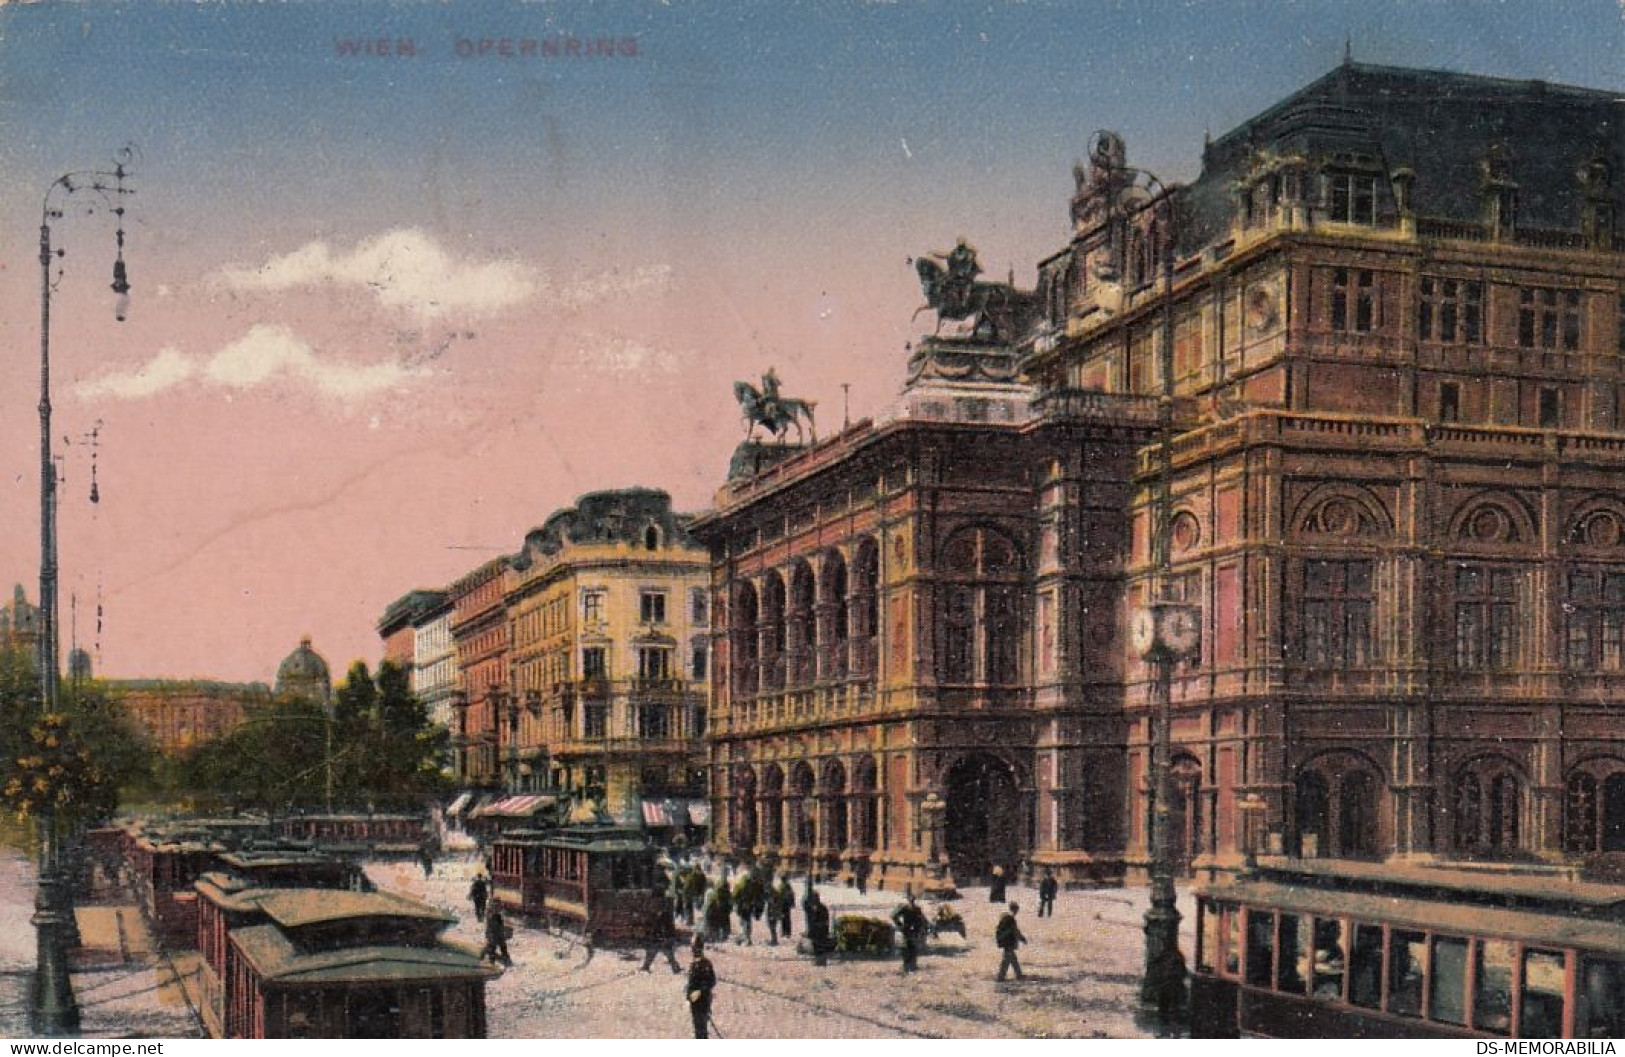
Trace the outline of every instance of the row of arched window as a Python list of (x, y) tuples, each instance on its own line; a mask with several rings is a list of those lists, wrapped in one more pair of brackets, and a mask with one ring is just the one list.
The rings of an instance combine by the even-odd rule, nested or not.
[(815, 681), (874, 675), (874, 644), (879, 628), (878, 604), (880, 576), (878, 544), (867, 538), (857, 546), (851, 571), (842, 552), (830, 550), (813, 561), (801, 558), (790, 567), (788, 584), (779, 570), (768, 571), (757, 582), (745, 581), (735, 586), (730, 624), (733, 690), (738, 695), (809, 685)]
[(809, 852), (867, 851), (875, 849), (879, 832), (879, 800), (876, 762), (865, 754), (847, 762), (837, 758), (825, 760), (817, 776), (811, 763), (803, 760), (791, 764), (788, 772), (778, 763), (770, 763), (761, 768), (760, 780), (755, 767), (738, 766), (731, 775), (729, 839), (736, 848), (764, 847)]

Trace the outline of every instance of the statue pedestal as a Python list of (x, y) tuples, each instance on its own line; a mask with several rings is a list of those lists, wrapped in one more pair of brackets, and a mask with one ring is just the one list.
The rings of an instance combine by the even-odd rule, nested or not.
[(807, 449), (807, 445), (746, 440), (736, 447), (731, 459), (728, 475), (730, 481), (753, 476)]

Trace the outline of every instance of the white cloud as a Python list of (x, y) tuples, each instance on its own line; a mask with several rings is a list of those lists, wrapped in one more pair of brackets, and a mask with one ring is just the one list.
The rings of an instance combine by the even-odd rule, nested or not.
[(677, 369), (678, 359), (674, 352), (649, 346), (631, 339), (598, 335), (587, 335), (576, 349), (575, 363), (584, 368), (595, 369), (615, 374), (628, 374), (652, 371), (671, 373)]
[(191, 357), (173, 348), (164, 347), (146, 364), (132, 371), (111, 373), (77, 384), (74, 393), (85, 400), (108, 396), (120, 399), (137, 399), (153, 395), (173, 387), (192, 377), (196, 371), (196, 365)]
[(555, 298), (564, 308), (574, 310), (603, 301), (647, 291), (660, 291), (670, 288), (673, 270), (667, 265), (655, 265), (623, 271), (616, 269), (570, 283), (557, 291)]
[(324, 242), (313, 242), (256, 267), (226, 266), (218, 278), (229, 289), (272, 293), (323, 285), (368, 289), (385, 307), (402, 309), (422, 319), (433, 319), (449, 313), (479, 315), (507, 309), (534, 296), (539, 286), (531, 268), (516, 261), (475, 261), (451, 257), (427, 232), (412, 228), (388, 231), (358, 244), (351, 251), (336, 253)]
[(82, 383), (74, 390), (82, 399), (109, 396), (122, 399), (135, 399), (155, 395), (194, 378), (211, 387), (242, 391), (280, 380), (306, 384), (324, 396), (342, 400), (362, 397), (403, 386), (429, 373), (391, 360), (359, 365), (334, 362), (320, 358), (312, 346), (284, 326), (256, 324), (242, 337), (208, 357), (192, 357), (171, 348), (162, 349), (152, 361), (134, 371), (108, 374)]

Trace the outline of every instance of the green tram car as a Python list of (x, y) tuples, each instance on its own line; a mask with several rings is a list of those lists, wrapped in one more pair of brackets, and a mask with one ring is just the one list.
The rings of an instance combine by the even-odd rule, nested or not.
[(637, 828), (577, 827), (552, 830), (517, 830), (492, 842), (492, 897), (508, 914), (577, 932), (594, 944), (608, 946), (637, 944), (661, 929), (666, 911), (665, 898), (658, 886), (657, 851)]
[(1539, 1038), (1616, 1039), (1625, 1037), (1625, 887), (1495, 867), (1399, 866), (1345, 861), (1268, 859), (1247, 875), (1197, 888), (1197, 953), (1191, 995), (1193, 1037), (1365, 1038)]

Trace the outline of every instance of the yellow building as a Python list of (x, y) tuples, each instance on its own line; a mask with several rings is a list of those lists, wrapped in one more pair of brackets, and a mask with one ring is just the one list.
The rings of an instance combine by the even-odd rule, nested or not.
[(666, 801), (705, 796), (704, 739), (709, 680), (709, 553), (687, 534), (687, 518), (672, 511), (669, 495), (658, 490), (628, 489), (587, 494), (529, 534), (509, 576), (508, 612), (511, 674), (507, 714), (500, 717), (504, 784), (511, 790), (565, 789), (601, 799), (616, 818), (665, 824)]

